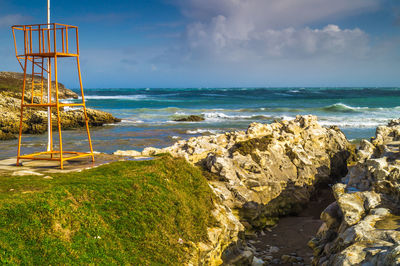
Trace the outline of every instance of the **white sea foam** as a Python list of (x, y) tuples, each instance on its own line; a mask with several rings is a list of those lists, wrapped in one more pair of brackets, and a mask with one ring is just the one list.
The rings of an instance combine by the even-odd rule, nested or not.
[(109, 99), (120, 100), (139, 100), (148, 99), (149, 97), (145, 95), (115, 95), (111, 96), (97, 95), (89, 95), (84, 97), (86, 98), (85, 99), (105, 100)]
[(219, 132), (219, 130), (207, 129), (197, 129), (193, 130), (187, 130), (186, 133), (189, 134), (199, 134), (208, 133), (215, 134)]
[(61, 99), (60, 102), (63, 103), (75, 103), (75, 100), (71, 99)]
[(288, 97), (293, 97), (293, 95), (285, 93), (275, 92), (273, 93), (276, 95)]
[(253, 115), (228, 115), (224, 113), (220, 112), (205, 112), (201, 114), (204, 115), (205, 119), (205, 120), (212, 121), (229, 120), (233, 120), (248, 119), (253, 117)]
[(323, 126), (337, 126), (340, 128), (374, 128), (378, 126), (385, 125), (390, 119), (391, 118), (381, 117), (328, 117), (320, 117), (319, 120), (319, 124)]
[(173, 114), (179, 116), (183, 116), (190, 115), (184, 112), (178, 111)]
[(227, 118), (231, 117), (221, 112), (204, 112), (206, 113), (202, 113), (206, 119), (225, 118)]
[(295, 117), (283, 115), (284, 116), (279, 117), (283, 120), (287, 120), (287, 121), (295, 119)]
[(121, 123), (130, 124), (134, 124), (143, 123), (145, 122), (141, 120), (127, 119), (123, 119), (122, 118)]

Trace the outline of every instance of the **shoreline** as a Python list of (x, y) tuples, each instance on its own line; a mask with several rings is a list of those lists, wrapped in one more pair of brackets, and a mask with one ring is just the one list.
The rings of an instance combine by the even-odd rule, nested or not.
[[(179, 140), (172, 146), (162, 149), (147, 147), (141, 152), (132, 150), (116, 151), (111, 157), (115, 160), (124, 159), (127, 163), (132, 159), (143, 160), (143, 156), (155, 158), (147, 162), (162, 160), (171, 156), (179, 160), (183, 158), (199, 171), (218, 200), (213, 200), (215, 209), (210, 212), (219, 222), (207, 229), (209, 240), (190, 243), (191, 262), (198, 261), (208, 264), (233, 263), (268, 263), (272, 265), (291, 265), (291, 263), (308, 264), (312, 261), (326, 260), (312, 243), (323, 240), (309, 240), (313, 237), (320, 235), (329, 218), (326, 214), (333, 202), (338, 199), (337, 189), (333, 191), (335, 198), (329, 193), (331, 184), (341, 184), (353, 165), (360, 165), (360, 157), (365, 149), (367, 141), (363, 139), (358, 148), (353, 149), (341, 131), (336, 127), (327, 128), (319, 125), (316, 118), (312, 116), (299, 116), (294, 120), (270, 124), (252, 123), (246, 131), (227, 132), (209, 136), (194, 137), (187, 140)], [(378, 148), (393, 134), (385, 127), (379, 127), (375, 138), (372, 142)], [(314, 253), (307, 247), (307, 243), (314, 249)], [(322, 212), (322, 221), (318, 218)], [(397, 122), (392, 122), (395, 128)]]
[[(231, 130), (225, 131), (222, 129), (203, 129), (199, 123), (195, 122), (175, 122), (173, 126), (143, 125), (137, 125), (133, 128), (122, 123), (114, 124), (105, 124), (99, 127), (91, 127), (92, 138), (94, 150), (102, 153), (111, 154), (117, 150), (132, 150), (143, 151), (146, 147), (150, 146), (161, 149), (173, 145), (176, 141), (183, 140), (187, 140), (194, 137), (208, 136), (216, 134), (220, 134), (225, 132), (240, 131), (245, 131), (250, 123), (246, 123), (241, 127), (237, 129), (231, 128)], [(81, 141), (80, 137), (84, 132), (78, 128), (76, 129), (63, 130), (63, 139), (68, 147), (73, 150), (85, 151), (82, 147), (86, 147), (85, 140)], [(24, 146), (27, 152), (34, 152), (42, 150), (47, 140), (45, 134), (25, 134), (22, 136), (32, 143)], [(0, 141), (0, 158), (6, 158), (16, 155), (17, 140)], [(349, 142), (357, 146), (363, 138), (349, 140)], [(113, 142), (113, 147), (107, 144), (111, 139)], [(369, 136), (365, 139), (370, 139), (373, 135)]]

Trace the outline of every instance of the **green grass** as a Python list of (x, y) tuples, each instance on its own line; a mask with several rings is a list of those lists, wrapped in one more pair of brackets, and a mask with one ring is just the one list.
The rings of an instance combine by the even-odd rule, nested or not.
[[(139, 162), (131, 161), (114, 163), (78, 173), (52, 175), (53, 179), (46, 179), (37, 176), (21, 177), (0, 177), (0, 263), (41, 265), (42, 264), (155, 264), (180, 264), (185, 261), (190, 250), (187, 241), (206, 241), (206, 227), (216, 224), (210, 213), (213, 207), (214, 196), (200, 170), (188, 164), (182, 159), (175, 159), (165, 155), (152, 160)], [(179, 237), (183, 240), (183, 244), (179, 243)]]

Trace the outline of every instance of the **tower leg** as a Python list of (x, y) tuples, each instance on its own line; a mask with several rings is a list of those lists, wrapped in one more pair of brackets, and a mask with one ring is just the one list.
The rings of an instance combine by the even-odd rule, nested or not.
[(85, 123), (87, 134), (89, 144), (92, 160), (93, 163), (94, 161), (94, 157), (93, 150), (90, 133), (89, 127), (88, 120), (87, 112), (85, 103), (83, 87), (82, 82), (81, 74), (79, 57), (75, 57), (77, 58), (77, 64), (79, 80), (81, 92), (82, 101), (83, 105), (83, 109), (84, 113)]
[(57, 56), (55, 56), (54, 59), (54, 74), (55, 78), (56, 94), (56, 100), (57, 118), (58, 127), (59, 137), (59, 143), (60, 161), (60, 168), (63, 169), (63, 156), (62, 141), (61, 124), (60, 111), (59, 100), (58, 83), (58, 79), (57, 60)]
[[(52, 116), (51, 107), (48, 107), (48, 124), (49, 122), (48, 131), (49, 131), (48, 134), (50, 141), (50, 145), (47, 149), (47, 151), (53, 152), (53, 138), (52, 129), (53, 131), (52, 122)], [(52, 70), (51, 61), (49, 57), (48, 59), (48, 63), (47, 67), (48, 75), (48, 79), (51, 80), (47, 82), (48, 86), (49, 86), (47, 91), (48, 93), (48, 98), (47, 102), (50, 104), (52, 103), (52, 82), (51, 84)], [(52, 160), (53, 158), (53, 154), (52, 152), (50, 156)]]
[(31, 91), (31, 104), (35, 103), (34, 102), (34, 91), (35, 83), (34, 79), (35, 75), (35, 57), (32, 57), (32, 73), (31, 88), (32, 86)]
[(20, 154), (21, 147), (22, 133), (23, 112), (24, 106), (24, 102), (26, 83), (26, 79), (27, 63), (28, 59), (26, 55), (25, 57), (24, 68), (24, 75), (22, 92), (21, 105), (20, 121), (19, 130), (18, 147), (17, 156), (17, 160), (16, 165), (19, 166)]

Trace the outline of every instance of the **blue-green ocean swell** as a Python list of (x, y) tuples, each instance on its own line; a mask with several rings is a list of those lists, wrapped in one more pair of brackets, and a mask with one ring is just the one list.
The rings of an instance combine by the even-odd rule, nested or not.
[[(377, 126), (385, 124), (391, 119), (400, 117), (400, 88), (209, 88), (171, 89), (144, 88), (142, 89), (86, 89), (85, 93), (87, 106), (113, 113), (117, 117), (122, 118), (122, 123), (99, 128), (92, 129), (95, 150), (103, 152), (110, 152), (120, 149), (135, 149), (139, 150), (147, 146), (163, 147), (171, 144), (178, 139), (199, 135), (241, 129), (246, 129), (250, 122), (256, 121), (265, 123), (281, 119), (290, 119), (299, 114), (310, 114), (317, 115), (321, 124), (327, 126), (336, 125), (340, 127), (349, 139), (359, 139), (372, 137)], [(84, 136), (80, 130), (64, 132), (65, 147), (69, 145), (71, 149), (86, 149)], [(172, 119), (191, 114), (196, 114), (205, 116), (205, 121), (192, 123), (183, 123), (173, 122)], [(9, 148), (0, 153), (2, 157), (14, 155), (15, 141), (7, 141), (0, 144)], [(33, 143), (45, 143), (45, 136), (28, 136)], [(38, 144), (25, 147), (28, 151), (41, 149), (44, 147)]]

